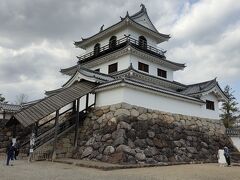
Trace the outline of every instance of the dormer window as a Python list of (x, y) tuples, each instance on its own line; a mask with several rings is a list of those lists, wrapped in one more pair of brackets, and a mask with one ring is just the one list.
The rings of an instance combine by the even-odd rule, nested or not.
[(167, 71), (161, 69), (157, 69), (157, 72), (158, 76), (165, 78), (167, 78)]
[(206, 109), (213, 110), (215, 110), (214, 106), (214, 102), (212, 101), (206, 100)]
[(100, 44), (98, 42), (94, 47), (94, 55), (98, 55), (100, 52)]
[(115, 63), (108, 66), (108, 72), (109, 74), (115, 72), (117, 72), (118, 64), (119, 63)]
[(139, 36), (139, 40), (138, 44), (139, 42), (139, 47), (143, 49), (147, 49), (147, 41), (145, 37), (143, 36)]
[(116, 36), (112, 36), (109, 41), (109, 48), (112, 49), (116, 47), (117, 43), (117, 37)]
[(143, 71), (148, 73), (149, 71), (149, 65), (139, 62), (138, 63), (138, 70)]

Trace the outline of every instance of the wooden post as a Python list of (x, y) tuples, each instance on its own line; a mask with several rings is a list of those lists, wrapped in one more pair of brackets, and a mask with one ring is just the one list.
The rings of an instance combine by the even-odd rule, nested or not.
[(96, 92), (94, 95), (94, 108), (96, 104)]
[(76, 101), (77, 100), (73, 101), (73, 112), (76, 112)]
[(34, 132), (36, 138), (38, 135), (38, 126), (39, 122), (37, 122), (35, 123), (35, 127)]
[(78, 101), (76, 102), (77, 104), (76, 119), (75, 134), (74, 143), (74, 147), (77, 148), (77, 144), (79, 131), (79, 116), (80, 102), (80, 98), (76, 100)]
[(86, 113), (87, 113), (89, 101), (89, 94), (87, 94), (86, 97)]
[(56, 151), (57, 139), (58, 131), (59, 121), (58, 123), (59, 117), (59, 110), (56, 111), (55, 124), (55, 132), (54, 137), (53, 148), (52, 161), (56, 158)]
[(12, 134), (13, 138), (16, 138), (16, 121), (13, 125)]
[(4, 121), (6, 117), (6, 113), (4, 109), (3, 114), (3, 119)]

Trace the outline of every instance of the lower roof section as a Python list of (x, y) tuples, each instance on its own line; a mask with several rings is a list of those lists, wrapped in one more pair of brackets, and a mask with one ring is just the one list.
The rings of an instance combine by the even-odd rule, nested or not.
[(4, 103), (0, 103), (0, 111), (3, 110), (1, 111), (10, 112), (15, 112), (19, 111), (22, 107), (21, 105), (10, 104)]
[(96, 85), (96, 84), (91, 82), (85, 81), (80, 81), (54, 95), (48, 97), (44, 99), (43, 99), (35, 104), (24, 109), (17, 113), (12, 117), (10, 121), (15, 120), (16, 120), (26, 127), (37, 122), (47, 116), (58, 110), (63, 107), (77, 99), (91, 92), (92, 92)]
[(157, 92), (165, 96), (172, 97), (186, 101), (191, 101), (189, 102), (200, 104), (204, 104), (205, 102), (198, 98), (193, 97), (170, 91), (160, 88), (157, 86), (151, 86), (144, 83), (142, 81), (136, 80), (129, 78), (123, 78), (125, 79), (121, 79), (113, 81), (97, 86), (97, 89), (96, 87), (95, 92), (104, 91), (104, 90), (119, 87), (124, 86), (124, 84), (126, 85), (130, 85), (134, 87), (138, 87), (152, 92)]

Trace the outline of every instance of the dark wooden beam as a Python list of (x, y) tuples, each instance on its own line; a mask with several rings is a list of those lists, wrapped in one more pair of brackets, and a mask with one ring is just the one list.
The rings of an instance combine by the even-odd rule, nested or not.
[(53, 161), (56, 157), (56, 151), (57, 139), (59, 124), (59, 110), (56, 111), (55, 124), (55, 130), (54, 135), (53, 150), (52, 159)]
[(96, 92), (94, 95), (94, 107), (96, 104)]
[(16, 128), (17, 124), (15, 122), (13, 125), (12, 134), (13, 138), (16, 138), (16, 136), (17, 126)]
[(73, 112), (76, 112), (76, 101), (77, 100), (73, 101)]
[(81, 98), (77, 99), (76, 103), (77, 107), (76, 112), (76, 119), (75, 134), (74, 143), (74, 147), (77, 148), (77, 144), (79, 131), (79, 115), (80, 103), (80, 99)]
[(6, 113), (4, 109), (3, 114), (3, 119), (4, 121), (6, 117)]
[(36, 122), (35, 125), (35, 130), (34, 134), (35, 132), (35, 137), (39, 136), (38, 135), (38, 128), (39, 122)]
[(86, 113), (88, 109), (89, 99), (89, 94), (87, 94), (86, 97)]

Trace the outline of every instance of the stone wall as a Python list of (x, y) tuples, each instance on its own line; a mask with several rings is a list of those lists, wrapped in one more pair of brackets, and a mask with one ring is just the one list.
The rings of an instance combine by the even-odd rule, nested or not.
[(6, 148), (9, 144), (12, 139), (12, 130), (8, 128), (5, 128), (5, 126), (6, 120), (1, 120), (0, 123), (0, 153), (4, 153), (6, 152)]
[(224, 133), (225, 129), (222, 123), (218, 120), (206, 119), (195, 117), (186, 116), (178, 114), (172, 114), (130, 105), (125, 103), (115, 105), (95, 108), (90, 111), (81, 128), (78, 143), (78, 149), (74, 156), (76, 158), (92, 160), (96, 160), (113, 163), (150, 163), (154, 164), (162, 162), (191, 162), (195, 161), (212, 162), (217, 162), (217, 150), (225, 145), (226, 145), (232, 149), (233, 148), (228, 138)]
[[(9, 144), (12, 140), (13, 134), (12, 135), (13, 129), (13, 127), (5, 127), (7, 120), (0, 120), (0, 154), (5, 153), (6, 153), (6, 149)], [(27, 137), (31, 131), (31, 127), (27, 128), (25, 128), (19, 124), (16, 127), (16, 134), (17, 138), (20, 137), (21, 137), (21, 142), (25, 141), (25, 136), (27, 139)]]

